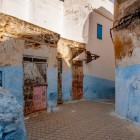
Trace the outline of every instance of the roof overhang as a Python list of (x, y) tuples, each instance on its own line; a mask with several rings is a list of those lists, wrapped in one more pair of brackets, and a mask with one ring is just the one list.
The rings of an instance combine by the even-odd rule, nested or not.
[(22, 20), (12, 16), (1, 13), (0, 14), (0, 34), (2, 35), (6, 33), (7, 34), (14, 36), (15, 38), (28, 39), (33, 40), (37, 42), (48, 44), (51, 46), (49, 47), (57, 47), (58, 40), (60, 39), (60, 35), (59, 34), (54, 32), (38, 26), (28, 22)]

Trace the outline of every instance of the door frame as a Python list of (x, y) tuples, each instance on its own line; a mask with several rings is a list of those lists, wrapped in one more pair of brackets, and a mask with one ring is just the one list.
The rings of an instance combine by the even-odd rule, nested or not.
[(63, 59), (60, 57), (57, 58), (58, 74), (58, 104), (62, 104), (63, 103), (62, 98), (62, 78), (63, 64)]
[[(38, 63), (42, 64), (46, 64), (46, 68), (45, 72), (46, 74), (45, 83), (43, 84), (39, 84), (43, 87), (44, 86), (46, 86), (46, 96), (45, 94), (46, 98), (45, 96), (46, 101), (45, 99), (46, 104), (46, 108), (42, 109), (42, 110), (47, 109), (47, 73), (48, 61), (48, 57), (42, 57), (38, 56), (40, 57), (36, 56), (28, 55), (23, 55), (23, 63), (22, 61), (23, 65), (22, 63), (23, 67), (23, 97), (25, 98), (24, 89), (25, 86), (24, 81), (25, 80), (24, 77), (24, 62)], [(34, 112), (41, 111), (39, 110), (32, 109), (34, 110), (30, 113), (29, 114), (34, 113)], [(36, 87), (37, 85), (32, 84), (32, 86), (31, 84), (32, 88)], [(25, 99), (24, 100), (24, 112), (25, 110)], [(32, 104), (33, 109), (34, 107), (34, 104)], [(34, 89), (32, 89), (32, 92), (34, 92)], [(25, 116), (28, 115), (28, 114), (24, 114)], [(34, 96), (32, 99), (33, 101)]]
[[(74, 60), (72, 62), (72, 100), (78, 100), (82, 99), (83, 97), (83, 93), (84, 95), (83, 90), (83, 79), (84, 75), (83, 70), (83, 61), (75, 60)], [(82, 96), (78, 98), (77, 96), (77, 99), (74, 97), (74, 85), (73, 87), (74, 81), (74, 61), (76, 62), (76, 61), (81, 63), (82, 71), (82, 76), (81, 74), (82, 80), (82, 85), (81, 83), (82, 89), (81, 88), (82, 91)]]

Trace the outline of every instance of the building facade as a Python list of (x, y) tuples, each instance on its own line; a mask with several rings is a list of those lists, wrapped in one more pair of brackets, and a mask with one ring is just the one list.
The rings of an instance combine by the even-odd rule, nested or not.
[(115, 76), (114, 71), (115, 67), (114, 52), (113, 44), (110, 37), (110, 28), (112, 28), (113, 24), (113, 3), (107, 0), (104, 1), (100, 0), (99, 1), (93, 0), (83, 0), (79, 1), (71, 0), (65, 0), (64, 3), (64, 19), (63, 24), (64, 22), (63, 29), (63, 36), (72, 40), (75, 40), (80, 42), (84, 42), (86, 45), (86, 51), (88, 51), (92, 54), (95, 54), (101, 57), (96, 60), (97, 61), (92, 61), (88, 64), (85, 60), (84, 62), (86, 56), (83, 56), (83, 54), (79, 55), (79, 60), (83, 61), (83, 89), (84, 93), (83, 97), (87, 99), (105, 99), (114, 98), (115, 92)]
[(140, 122), (140, 107), (139, 109), (140, 104), (139, 99), (140, 101), (140, 64), (139, 66), (140, 60), (140, 56), (139, 58), (140, 50), (140, 24), (139, 20), (140, 16), (140, 4), (139, 0), (132, 0), (134, 1), (128, 0), (116, 0), (115, 3), (115, 22), (112, 31), (114, 31), (112, 38), (114, 42), (115, 49), (116, 69), (115, 76), (116, 74), (116, 104), (115, 109), (117, 113), (118, 114), (123, 117), (131, 120), (136, 122)]
[[(33, 95), (29, 96), (24, 95), (24, 93), (28, 94), (29, 92), (34, 93), (36, 97), (38, 92), (47, 92), (44, 104), (40, 105), (42, 109), (47, 107), (45, 105), (47, 101), (48, 107), (55, 106), (63, 101), (75, 100), (83, 98), (95, 100), (100, 99), (113, 99), (115, 95), (114, 70), (114, 57), (113, 44), (109, 35), (109, 30), (113, 24), (113, 5), (109, 0), (91, 1), (86, 1), (84, 0), (80, 1), (68, 0), (62, 1), (56, 0), (52, 1), (46, 0), (30, 0), (20, 1), (0, 0), (0, 11), (5, 14), (1, 14), (1, 47), (1, 54), (2, 58), (0, 62), (1, 85), (12, 92), (16, 96), (19, 103), (26, 107), (26, 99), (27, 101), (27, 106), (30, 106), (30, 100), (35, 98)], [(31, 113), (34, 109), (30, 108), (25, 109), (25, 114)], [(33, 87), (29, 87), (31, 81), (33, 83)], [(39, 109), (38, 105), (35, 105), (36, 110), (35, 111)], [(36, 88), (40, 85), (42, 89)], [(30, 70), (34, 70), (31, 73)]]

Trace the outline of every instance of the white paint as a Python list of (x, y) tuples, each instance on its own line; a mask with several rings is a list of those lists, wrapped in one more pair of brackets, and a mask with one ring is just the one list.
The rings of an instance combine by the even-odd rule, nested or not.
[[(94, 54), (96, 54), (100, 56), (101, 57), (96, 60), (84, 65), (84, 72), (85, 74), (94, 76), (110, 80), (114, 80), (115, 75), (114, 72), (115, 66), (114, 53), (114, 49), (113, 44), (110, 37), (110, 29), (112, 26), (113, 22), (105, 16), (101, 14), (100, 14), (102, 10), (104, 11), (105, 9), (103, 8), (99, 11), (95, 11), (95, 10), (90, 14), (89, 21), (89, 32), (88, 37), (87, 50)], [(103, 27), (103, 36), (102, 40), (97, 39), (97, 25), (98, 23), (102, 25)], [(106, 14), (110, 15), (112, 14), (107, 11), (106, 10)], [(110, 17), (109, 15), (108, 17)]]
[(0, 0), (0, 12), (2, 12), (9, 15), (14, 16), (18, 18), (32, 23), (50, 30), (54, 31), (58, 33), (61, 33), (62, 29), (63, 11), (63, 2), (62, 2), (58, 0), (52, 0), (54, 1), (48, 0)]
[(7, 0), (3, 0), (3, 13), (5, 13), (19, 18), (24, 20), (29, 21), (30, 16), (29, 12), (30, 14), (30, 8), (32, 3), (28, 0), (23, 0), (25, 1), (21, 0), (13, 0), (15, 1)]
[(0, 11), (2, 14), (3, 8), (3, 0), (0, 0)]
[[(83, 30), (83, 28), (85, 25), (87, 19), (88, 21), (88, 17), (92, 10), (93, 9), (98, 9), (103, 6), (103, 7), (109, 11), (113, 14), (113, 3), (108, 0), (65, 0), (64, 5), (64, 24), (63, 28), (64, 32), (62, 35), (63, 36), (66, 38), (73, 40), (80, 41), (78, 42), (82, 42), (84, 41), (82, 36), (84, 28)], [(85, 33), (87, 31), (86, 29)]]
[[(97, 60), (91, 62), (87, 64), (84, 63), (84, 73), (88, 75), (94, 76), (114, 81), (115, 77), (114, 71), (115, 67), (114, 53), (114, 49), (113, 44), (111, 40), (110, 33), (110, 29), (112, 28), (113, 24), (113, 3), (108, 0), (76, 0), (78, 1), (72, 0), (65, 0), (64, 7), (64, 24), (63, 29), (64, 33), (61, 35), (66, 38), (77, 41), (87, 43), (86, 50), (91, 52), (91, 53), (99, 55), (101, 57)], [(98, 40), (97, 37), (97, 23), (103, 25), (103, 40)], [(75, 59), (83, 60), (85, 59), (83, 54), (81, 54)]]
[(35, 19), (32, 20), (33, 23), (35, 23), (40, 26), (56, 32), (59, 33), (61, 33), (62, 29), (63, 12), (63, 2), (62, 2), (58, 0), (34, 0), (35, 5), (34, 9), (35, 13)]

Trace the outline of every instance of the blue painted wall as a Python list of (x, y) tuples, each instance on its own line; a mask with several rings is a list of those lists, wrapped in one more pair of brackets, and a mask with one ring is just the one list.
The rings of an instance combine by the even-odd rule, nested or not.
[(3, 88), (2, 90), (0, 89), (0, 121), (0, 140), (26, 140), (26, 134), (23, 116), (23, 107), (19, 104), (14, 96), (6, 90), (6, 92)]
[(0, 66), (0, 71), (2, 71), (3, 87), (4, 88), (8, 90), (17, 100), (20, 105), (24, 106), (23, 90), (23, 70), (22, 66)]
[(132, 65), (124, 67), (120, 67), (116, 69), (116, 101), (115, 110), (117, 114), (123, 117), (131, 120), (136, 122), (140, 122), (140, 66), (139, 64), (137, 65)]
[[(84, 97), (86, 99), (94, 100), (103, 99), (114, 99), (115, 97), (115, 82), (113, 81), (108, 80), (95, 77), (86, 75), (84, 75), (83, 83), (83, 87)], [(69, 70), (68, 72), (64, 72), (62, 75), (62, 93), (63, 101), (67, 101), (72, 100), (72, 74)]]
[(72, 72), (70, 71), (66, 71), (68, 72), (63, 72), (62, 75), (62, 100), (64, 101), (68, 101), (72, 100)]
[(84, 98), (87, 99), (93, 100), (104, 99), (114, 99), (115, 97), (115, 82), (113, 81), (108, 80), (92, 76), (86, 75), (84, 75), (83, 88), (84, 86)]
[(47, 80), (48, 84), (47, 93), (47, 101), (48, 107), (51, 106), (56, 107), (57, 106), (58, 92), (58, 69), (56, 68), (48, 68), (47, 71)]

